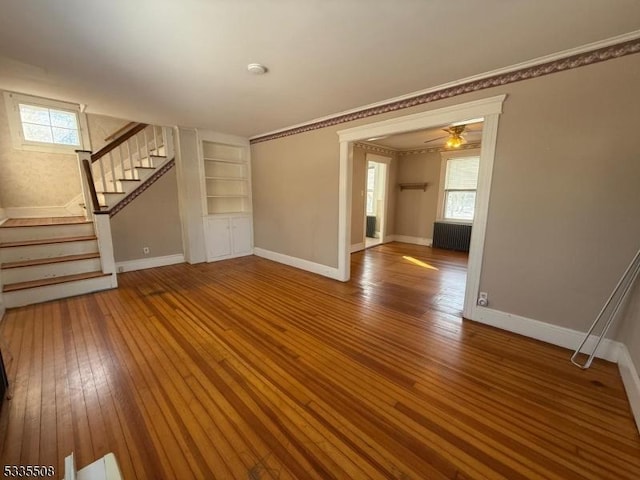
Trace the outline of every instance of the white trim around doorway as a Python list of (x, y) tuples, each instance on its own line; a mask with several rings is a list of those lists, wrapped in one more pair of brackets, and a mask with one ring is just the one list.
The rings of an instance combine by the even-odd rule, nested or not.
[(353, 169), (353, 142), (377, 136), (384, 136), (436, 127), (473, 118), (483, 117), (484, 121), (476, 202), (469, 257), (463, 314), (465, 318), (474, 319), (477, 315), (476, 300), (478, 296), (491, 185), (497, 135), (498, 121), (506, 95), (500, 95), (479, 100), (359, 126), (339, 131), (340, 151), (339, 180), (338, 279), (346, 282), (350, 277), (350, 256), (351, 188)]

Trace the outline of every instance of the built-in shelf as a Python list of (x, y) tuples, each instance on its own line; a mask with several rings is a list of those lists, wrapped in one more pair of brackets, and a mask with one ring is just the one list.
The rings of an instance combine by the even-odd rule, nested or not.
[(401, 191), (408, 189), (419, 190), (421, 190), (426, 191), (428, 184), (428, 183), (424, 182), (426, 183), (400, 183), (399, 186)]
[(217, 158), (209, 158), (205, 157), (204, 160), (206, 162), (217, 162), (226, 163), (239, 164), (244, 163), (240, 160), (229, 159)]
[(228, 194), (226, 195), (207, 195), (207, 198), (244, 198), (248, 197), (248, 195), (240, 194)]
[(212, 215), (238, 213), (247, 213), (251, 211), (248, 161), (247, 154), (247, 148), (243, 146), (230, 145), (214, 142), (202, 141), (202, 153), (204, 162), (204, 182), (207, 214)]

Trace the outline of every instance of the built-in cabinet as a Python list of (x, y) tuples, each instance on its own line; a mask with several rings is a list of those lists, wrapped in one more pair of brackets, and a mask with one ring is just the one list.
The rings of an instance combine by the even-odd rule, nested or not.
[(248, 142), (239, 141), (235, 144), (214, 139), (210, 139), (203, 133), (199, 143), (202, 167), (204, 226), (207, 262), (252, 254), (253, 246), (252, 216), (249, 150)]

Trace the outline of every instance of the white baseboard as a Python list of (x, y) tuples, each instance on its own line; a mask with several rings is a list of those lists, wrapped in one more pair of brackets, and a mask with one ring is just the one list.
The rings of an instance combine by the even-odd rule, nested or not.
[(256, 247), (254, 250), (254, 255), (270, 260), (297, 268), (324, 276), (333, 279), (340, 280), (338, 268), (328, 266), (316, 263), (306, 260), (271, 251)]
[(392, 235), (392, 241), (396, 241), (399, 242), (419, 245), (426, 246), (432, 246), (432, 240), (431, 238), (400, 235)]
[(365, 249), (366, 247), (364, 242), (362, 242), (360, 243), (351, 245), (350, 253), (354, 253)]
[(4, 208), (0, 208), (0, 224), (4, 222), (3, 221), (7, 219), (7, 215), (5, 210)]
[(621, 344), (618, 361), (618, 366), (637, 427), (640, 432), (640, 377), (627, 348), (625, 344)]
[(120, 262), (116, 262), (116, 271), (120, 273), (164, 266), (176, 264), (185, 262), (184, 254), (173, 254), (173, 255), (145, 258)]
[[(473, 320), (499, 328), (569, 349), (574, 351), (583, 340), (585, 333), (516, 315), (488, 308), (478, 306), (474, 309)], [(605, 338), (597, 349), (596, 357), (616, 363), (618, 359), (621, 343), (616, 341)], [(590, 352), (596, 341), (596, 337), (592, 336), (586, 344), (583, 350)]]

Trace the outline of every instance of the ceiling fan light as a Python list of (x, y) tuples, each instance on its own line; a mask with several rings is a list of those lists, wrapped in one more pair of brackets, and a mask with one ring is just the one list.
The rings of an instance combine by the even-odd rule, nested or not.
[(461, 135), (456, 134), (452, 134), (448, 139), (446, 143), (447, 148), (459, 148), (464, 142), (463, 138), (459, 136)]

